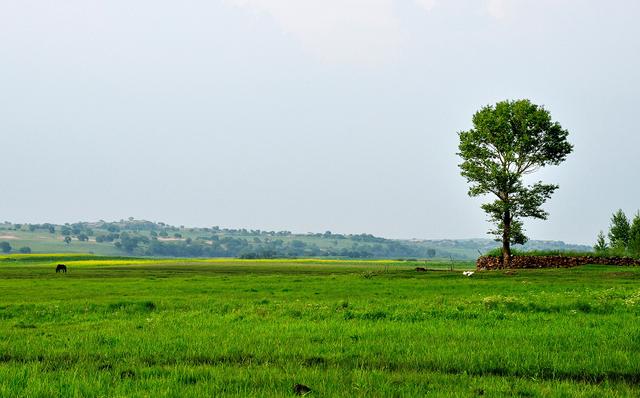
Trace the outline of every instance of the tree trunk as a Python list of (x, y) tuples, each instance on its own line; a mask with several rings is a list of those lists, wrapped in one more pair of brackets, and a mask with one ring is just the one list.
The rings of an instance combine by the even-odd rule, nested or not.
[(502, 263), (504, 268), (509, 268), (511, 264), (510, 236), (511, 220), (510, 211), (506, 210), (504, 214), (503, 220), (503, 224), (502, 249), (503, 259)]

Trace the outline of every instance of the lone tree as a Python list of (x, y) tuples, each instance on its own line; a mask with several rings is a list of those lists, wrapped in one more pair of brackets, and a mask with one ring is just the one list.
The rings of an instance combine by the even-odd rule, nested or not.
[(604, 235), (603, 231), (600, 231), (598, 235), (597, 234), (597, 239), (596, 243), (593, 247), (595, 252), (597, 253), (601, 253), (606, 252), (609, 248)]
[(612, 215), (611, 224), (609, 232), (609, 239), (611, 243), (611, 246), (619, 249), (624, 250), (627, 248), (629, 242), (631, 226), (627, 217), (623, 211), (624, 210), (620, 209)]
[(482, 208), (488, 215), (497, 228), (489, 233), (497, 236), (502, 243), (503, 266), (510, 266), (511, 244), (524, 244), (527, 240), (523, 228), (521, 219), (526, 217), (546, 219), (549, 214), (540, 207), (559, 186), (544, 183), (540, 181), (528, 186), (523, 182), (524, 177), (547, 165), (557, 165), (564, 161), (574, 147), (567, 141), (568, 131), (563, 129), (559, 123), (552, 121), (549, 113), (544, 107), (533, 104), (528, 100), (501, 101), (494, 106), (485, 106), (473, 115), (473, 129), (458, 133), (460, 141), (458, 154), (463, 160), (460, 166), (461, 174), (471, 185), (467, 194), (473, 197), (492, 193), (497, 198), (494, 202), (482, 204)]

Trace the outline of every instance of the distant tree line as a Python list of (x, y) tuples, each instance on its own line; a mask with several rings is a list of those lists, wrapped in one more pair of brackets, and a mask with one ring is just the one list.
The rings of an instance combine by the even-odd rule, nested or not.
[[(74, 241), (84, 242), (93, 241), (97, 244), (112, 245), (128, 255), (180, 257), (227, 257), (260, 258), (321, 257), (364, 258), (431, 258), (436, 256), (436, 250), (422, 245), (377, 237), (370, 234), (340, 234), (327, 231), (320, 233), (294, 234), (290, 231), (269, 231), (257, 229), (235, 229), (218, 227), (188, 228), (174, 226), (161, 222), (154, 222), (130, 218), (114, 222), (105, 221), (68, 223), (63, 225), (43, 224), (13, 224), (6, 222), (6, 229), (37, 231), (44, 230), (58, 235), (66, 245), (73, 245)], [(458, 257), (455, 251), (451, 253), (439, 250), (438, 255), (446, 257)], [(12, 249), (7, 241), (0, 249), (9, 254)], [(21, 248), (25, 253), (28, 248)]]
[[(4, 242), (0, 242), (0, 250), (4, 253), (10, 253), (13, 249), (9, 242), (3, 241)], [(17, 251), (22, 254), (27, 254), (31, 253), (31, 248), (27, 246), (23, 246), (25, 247), (20, 247)]]
[(166, 241), (159, 236), (147, 236), (131, 232), (122, 232), (96, 236), (96, 242), (103, 243), (113, 242), (115, 247), (129, 254), (152, 256), (187, 257), (235, 257), (255, 259), (262, 258), (313, 257), (377, 258), (434, 257), (436, 253), (434, 249), (411, 246), (397, 241), (385, 240), (378, 241), (374, 244), (354, 240), (350, 246), (339, 248), (321, 248), (317, 244), (305, 242), (299, 239), (287, 240), (276, 238), (265, 239), (214, 235), (206, 237), (179, 239)]
[[(53, 231), (52, 239), (57, 239), (74, 251), (82, 250), (93, 251), (93, 245), (112, 246), (126, 255), (181, 257), (232, 257), (255, 258), (319, 257), (354, 258), (449, 258), (463, 260), (475, 258), (477, 254), (495, 248), (495, 243), (488, 239), (394, 240), (374, 236), (370, 234), (341, 234), (328, 231), (317, 233), (295, 234), (290, 231), (270, 231), (257, 229), (209, 227), (188, 228), (171, 225), (161, 222), (130, 219), (111, 222), (104, 221), (68, 223), (63, 225), (37, 224), (0, 223), (0, 230), (14, 230), (26, 232)], [(520, 250), (536, 249), (577, 250), (590, 250), (590, 247), (568, 245), (563, 242), (531, 241)], [(0, 248), (0, 253), (27, 253), (32, 249), (28, 247), (13, 248), (8, 242)], [(77, 242), (91, 242), (80, 249), (72, 246)], [(39, 245), (34, 245), (35, 250), (40, 250)], [(94, 248), (98, 253), (104, 248)]]

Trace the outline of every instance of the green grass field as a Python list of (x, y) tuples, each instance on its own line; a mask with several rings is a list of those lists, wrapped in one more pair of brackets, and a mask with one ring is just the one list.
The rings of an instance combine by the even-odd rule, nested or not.
[[(455, 272), (445, 270), (449, 264), (428, 264), (434, 271), (416, 273), (414, 263), (387, 261), (279, 260), (168, 260), (49, 256), (0, 258), (0, 397), (31, 397), (292, 396), (294, 382), (311, 386), (313, 397), (524, 396), (640, 396), (640, 269), (590, 266), (580, 268), (477, 273), (469, 279), (461, 275), (462, 268), (473, 268), (473, 263), (457, 264)], [(67, 275), (53, 272), (57, 262), (68, 264)]]

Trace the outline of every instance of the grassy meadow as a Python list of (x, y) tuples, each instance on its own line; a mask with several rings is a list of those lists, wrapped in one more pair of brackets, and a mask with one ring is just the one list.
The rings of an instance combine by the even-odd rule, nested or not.
[[(460, 271), (473, 268), (473, 263), (457, 263), (453, 272), (448, 263), (427, 263), (428, 273), (413, 270), (425, 262), (316, 260), (140, 259), (75, 255), (0, 256), (0, 397), (108, 397), (293, 396), (292, 386), (298, 382), (310, 386), (314, 397), (513, 396), (527, 397), (548, 396), (640, 396), (640, 269), (600, 266), (560, 269), (481, 272), (466, 279)], [(69, 267), (68, 274), (55, 274), (55, 265), (61, 261)]]

